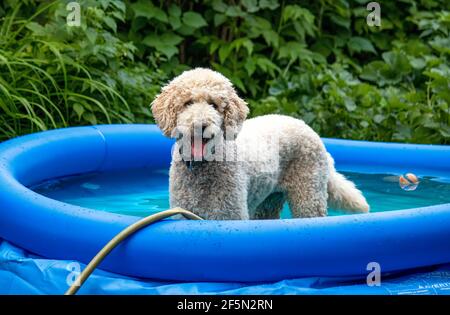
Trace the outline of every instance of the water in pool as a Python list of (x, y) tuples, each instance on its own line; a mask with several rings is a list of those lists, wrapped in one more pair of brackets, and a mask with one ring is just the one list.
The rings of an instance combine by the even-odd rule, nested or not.
[[(146, 216), (169, 208), (168, 195), (168, 170), (157, 171), (146, 169), (138, 170), (88, 174), (47, 181), (33, 187), (34, 191), (51, 198), (68, 203), (84, 207), (116, 213), (139, 216)], [(348, 178), (355, 182), (358, 188), (362, 190), (371, 207), (371, 212), (404, 209), (450, 203), (450, 178), (438, 178), (423, 176), (419, 177), (420, 183), (415, 191), (403, 191), (398, 184), (398, 175), (386, 174), (367, 174), (348, 172), (341, 172)], [(291, 218), (289, 209), (286, 204), (282, 213), (282, 218)], [(341, 215), (341, 212), (329, 208), (329, 215)]]

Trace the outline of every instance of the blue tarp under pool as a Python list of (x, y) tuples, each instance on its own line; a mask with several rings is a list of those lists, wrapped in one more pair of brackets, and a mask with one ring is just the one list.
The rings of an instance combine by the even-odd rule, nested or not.
[[(402, 294), (450, 294), (450, 264), (447, 264), (414, 271), (382, 276), (380, 286), (367, 287), (365, 279), (343, 278), (311, 277), (279, 281), (274, 283), (239, 283), (197, 282), (181, 283), (156, 281), (132, 278), (100, 270), (96, 270), (80, 290), (78, 294), (251, 294), (255, 295), (266, 294), (389, 294), (393, 295)], [(68, 288), (67, 282), (71, 280), (74, 263), (72, 260), (59, 260), (45, 259), (31, 254), (3, 240), (0, 240), (0, 294), (63, 294)], [(85, 264), (79, 263), (80, 268), (84, 268)]]

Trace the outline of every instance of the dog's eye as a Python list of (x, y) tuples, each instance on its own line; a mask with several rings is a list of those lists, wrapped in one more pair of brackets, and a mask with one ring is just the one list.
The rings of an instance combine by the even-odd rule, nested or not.
[(193, 104), (193, 102), (194, 101), (190, 100), (186, 102), (185, 101), (184, 106), (188, 106)]
[(214, 109), (217, 110), (218, 110), (219, 107), (218, 106), (215, 102), (210, 102), (210, 105), (213, 106)]

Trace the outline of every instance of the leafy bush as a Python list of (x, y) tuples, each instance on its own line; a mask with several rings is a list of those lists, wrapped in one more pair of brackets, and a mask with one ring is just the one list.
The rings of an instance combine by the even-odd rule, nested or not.
[(4, 138), (35, 130), (78, 124), (113, 122), (135, 122), (150, 121), (149, 103), (164, 81), (188, 68), (198, 66), (212, 67), (229, 77), (249, 102), (253, 116), (271, 113), (280, 113), (302, 118), (323, 136), (357, 139), (427, 143), (450, 143), (450, 71), (448, 62), (450, 51), (450, 3), (446, 0), (425, 0), (381, 1), (381, 27), (369, 27), (366, 22), (366, 0), (324, 0), (307, 2), (274, 0), (136, 1), (90, 0), (78, 1), (82, 9), (82, 26), (77, 28), (65, 25), (65, 1), (49, 5), (28, 0), (24, 6), (3, 4), (0, 57), (1, 89), (0, 132)]
[(44, 2), (39, 5), (32, 1), (25, 3), (11, 1), (2, 8), (6, 11), (0, 31), (0, 139), (4, 139), (25, 133), (52, 128), (89, 124), (123, 122), (149, 121), (152, 117), (148, 106), (164, 76), (159, 71), (150, 71), (145, 64), (134, 59), (136, 48), (131, 42), (119, 39), (114, 31), (116, 21), (125, 21), (125, 4), (118, 1), (107, 2), (95, 1), (85, 1), (84, 19), (81, 27), (67, 27), (66, 22), (67, 11), (63, 2), (57, 1), (50, 3)]

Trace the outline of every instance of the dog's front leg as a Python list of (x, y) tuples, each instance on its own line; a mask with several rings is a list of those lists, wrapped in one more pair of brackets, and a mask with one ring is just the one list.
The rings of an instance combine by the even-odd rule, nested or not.
[(178, 207), (188, 210), (207, 220), (245, 220), (249, 218), (246, 200), (244, 197), (243, 191), (230, 191), (228, 195), (224, 195), (211, 188), (208, 193), (206, 193), (191, 186), (186, 190), (181, 191), (171, 187), (171, 193), (170, 204), (171, 208)]

